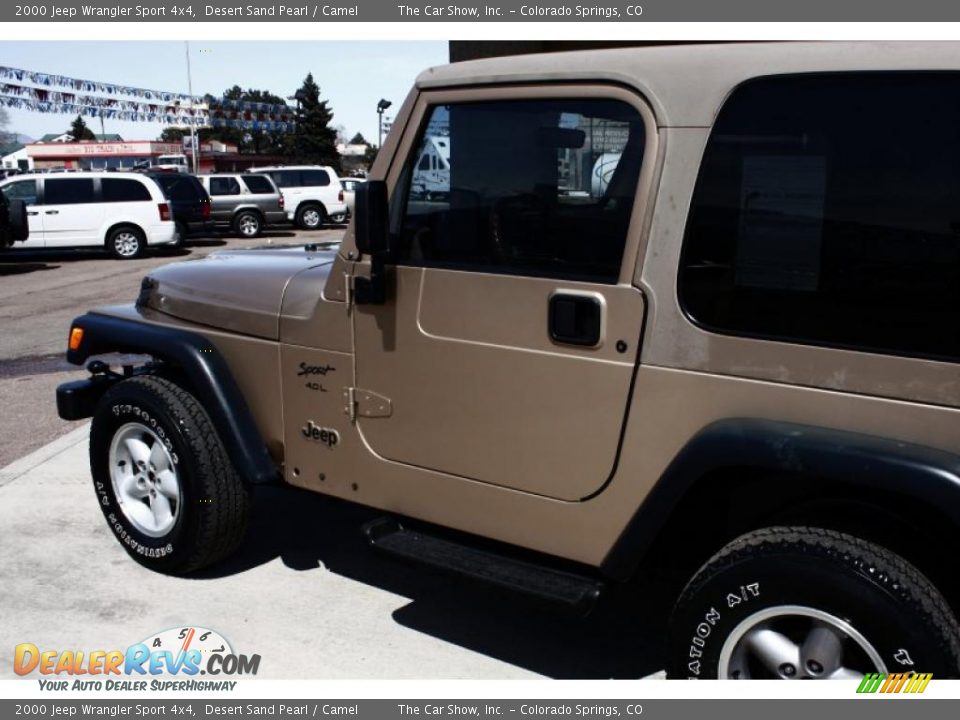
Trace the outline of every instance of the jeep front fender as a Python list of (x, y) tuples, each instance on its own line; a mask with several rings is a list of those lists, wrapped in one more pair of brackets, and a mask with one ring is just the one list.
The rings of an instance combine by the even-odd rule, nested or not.
[(278, 471), (257, 428), (249, 408), (224, 359), (215, 346), (201, 335), (184, 330), (92, 313), (74, 319), (71, 328), (71, 338), (76, 328), (84, 330), (79, 345), (67, 351), (67, 361), (79, 366), (92, 356), (108, 353), (147, 354), (176, 366), (189, 380), (190, 388), (210, 417), (239, 474), (248, 482), (256, 484), (274, 482), (278, 476)]

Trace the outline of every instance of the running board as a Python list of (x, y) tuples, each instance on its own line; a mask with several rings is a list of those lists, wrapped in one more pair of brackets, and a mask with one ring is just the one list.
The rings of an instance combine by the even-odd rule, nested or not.
[(540, 599), (560, 604), (582, 615), (587, 615), (593, 608), (605, 586), (600, 581), (478, 549), (445, 539), (405, 528), (392, 518), (379, 518), (364, 525), (363, 532), (373, 548), (397, 557), (413, 561)]

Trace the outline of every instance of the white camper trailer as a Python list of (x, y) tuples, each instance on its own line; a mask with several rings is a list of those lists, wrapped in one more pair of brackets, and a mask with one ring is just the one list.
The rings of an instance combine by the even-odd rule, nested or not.
[(423, 149), (414, 169), (411, 186), (413, 193), (429, 200), (438, 197), (446, 196), (450, 191), (450, 136), (429, 136), (424, 140)]

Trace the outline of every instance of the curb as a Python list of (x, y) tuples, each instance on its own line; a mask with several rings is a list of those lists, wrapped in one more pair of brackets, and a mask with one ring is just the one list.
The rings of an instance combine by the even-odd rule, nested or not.
[(63, 436), (0, 469), (0, 487), (10, 483), (49, 460), (65, 451), (86, 440), (89, 434), (90, 423), (88, 422)]

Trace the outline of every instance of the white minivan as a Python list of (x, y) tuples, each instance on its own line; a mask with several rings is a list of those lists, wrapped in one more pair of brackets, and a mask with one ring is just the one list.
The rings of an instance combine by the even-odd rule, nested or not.
[(17, 249), (43, 248), (102, 247), (119, 259), (135, 258), (143, 254), (148, 246), (172, 244), (176, 242), (175, 227), (170, 208), (161, 190), (153, 180), (135, 173), (109, 172), (72, 172), (64, 173), (18, 175), (0, 182), (0, 191), (10, 200), (22, 200), (26, 204), (30, 233), (27, 240), (16, 245)]

